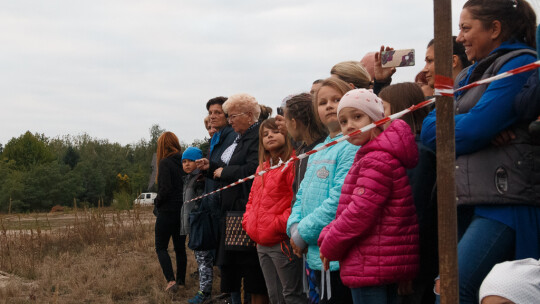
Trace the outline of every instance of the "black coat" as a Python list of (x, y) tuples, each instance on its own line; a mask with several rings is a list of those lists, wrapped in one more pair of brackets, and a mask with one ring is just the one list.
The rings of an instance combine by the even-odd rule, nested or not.
[[(229, 164), (223, 167), (220, 179), (221, 187), (229, 184), (254, 174), (259, 164), (258, 159), (259, 135), (259, 123), (248, 130), (241, 136), (229, 162)], [(253, 180), (252, 180), (222, 191), (221, 196), (221, 207), (222, 215), (225, 215), (226, 211), (245, 211), (245, 207), (247, 203)], [(216, 164), (211, 162), (210, 170), (211, 172), (220, 167), (211, 167)]]
[[(247, 264), (256, 267), (260, 267), (256, 250), (248, 251), (224, 251), (225, 224), (225, 216), (227, 211), (245, 211), (245, 207), (247, 203), (252, 184), (252, 180), (249, 181), (225, 190), (221, 191), (221, 211), (222, 215), (220, 225), (220, 236), (219, 245), (217, 251), (216, 264), (220, 266), (227, 265)], [(240, 139), (232, 155), (228, 165), (224, 166), (220, 179), (222, 187), (243, 178), (247, 177), (255, 173), (258, 166), (259, 124), (246, 131)], [(211, 167), (210, 171), (217, 169)]]
[(180, 212), (183, 201), (183, 177), (185, 174), (182, 168), (181, 154), (178, 153), (161, 160), (158, 166), (158, 192), (154, 202), (158, 212)]
[[(233, 142), (237, 135), (231, 127), (228, 125), (220, 130), (219, 141), (215, 145), (209, 154), (208, 157), (210, 165), (210, 169), (204, 172), (206, 179), (204, 193), (209, 193), (219, 188), (222, 184), (220, 181), (213, 178), (213, 174), (215, 169), (220, 167), (224, 167), (225, 165), (221, 160), (221, 156), (227, 147), (229, 147)], [(202, 199), (201, 207), (211, 209), (217, 218), (220, 214), (220, 199), (221, 193), (218, 193), (208, 196)]]

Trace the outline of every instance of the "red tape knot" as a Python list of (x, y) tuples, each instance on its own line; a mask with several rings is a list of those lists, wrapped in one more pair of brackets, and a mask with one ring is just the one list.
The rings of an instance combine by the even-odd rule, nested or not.
[(453, 93), (454, 93), (453, 87), (454, 83), (452, 78), (440, 75), (435, 75), (435, 95), (438, 96), (446, 96), (453, 97)]

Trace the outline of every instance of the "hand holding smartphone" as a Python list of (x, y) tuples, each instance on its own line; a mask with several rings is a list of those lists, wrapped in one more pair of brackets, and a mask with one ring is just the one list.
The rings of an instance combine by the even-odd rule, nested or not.
[(380, 55), (381, 57), (381, 63), (383, 68), (392, 67), (396, 67), (415, 66), (415, 53), (414, 49), (403, 49), (401, 50), (395, 50), (381, 51)]

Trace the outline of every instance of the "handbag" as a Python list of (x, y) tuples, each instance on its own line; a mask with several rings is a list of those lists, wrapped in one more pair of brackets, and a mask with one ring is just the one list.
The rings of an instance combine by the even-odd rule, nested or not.
[(243, 228), (242, 223), (244, 211), (228, 211), (226, 215), (225, 224), (225, 238), (224, 242), (225, 250), (247, 251), (256, 249), (256, 244), (249, 236)]
[(217, 216), (208, 208), (204, 208), (201, 203), (200, 208), (192, 211), (189, 215), (190, 231), (188, 245), (189, 248), (193, 250), (202, 251), (212, 250), (217, 248), (218, 238), (219, 233), (218, 230), (219, 224)]

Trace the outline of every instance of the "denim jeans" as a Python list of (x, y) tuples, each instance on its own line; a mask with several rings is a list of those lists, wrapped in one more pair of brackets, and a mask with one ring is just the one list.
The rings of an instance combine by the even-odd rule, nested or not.
[[(155, 243), (156, 251), (164, 276), (168, 282), (173, 281), (180, 285), (184, 285), (186, 272), (187, 259), (185, 245), (186, 235), (180, 236), (180, 211), (177, 212), (160, 212), (156, 218), (155, 229)], [(171, 237), (173, 241), (174, 249), (176, 256), (177, 274), (175, 278), (171, 261), (168, 251), (168, 247)]]
[[(458, 247), (459, 290), (460, 298), (460, 304), (474, 304), (478, 303), (478, 294), (481, 283), (494, 266), (494, 265), (508, 260), (512, 260), (514, 256), (515, 238), (515, 231), (506, 225), (497, 221), (477, 216), (475, 216), (465, 233), (459, 242)], [(440, 303), (440, 297), (437, 295), (436, 304)]]
[(352, 288), (351, 290), (353, 302), (355, 304), (397, 304), (397, 284), (389, 284), (391, 285), (373, 286), (369, 286), (357, 288)]

